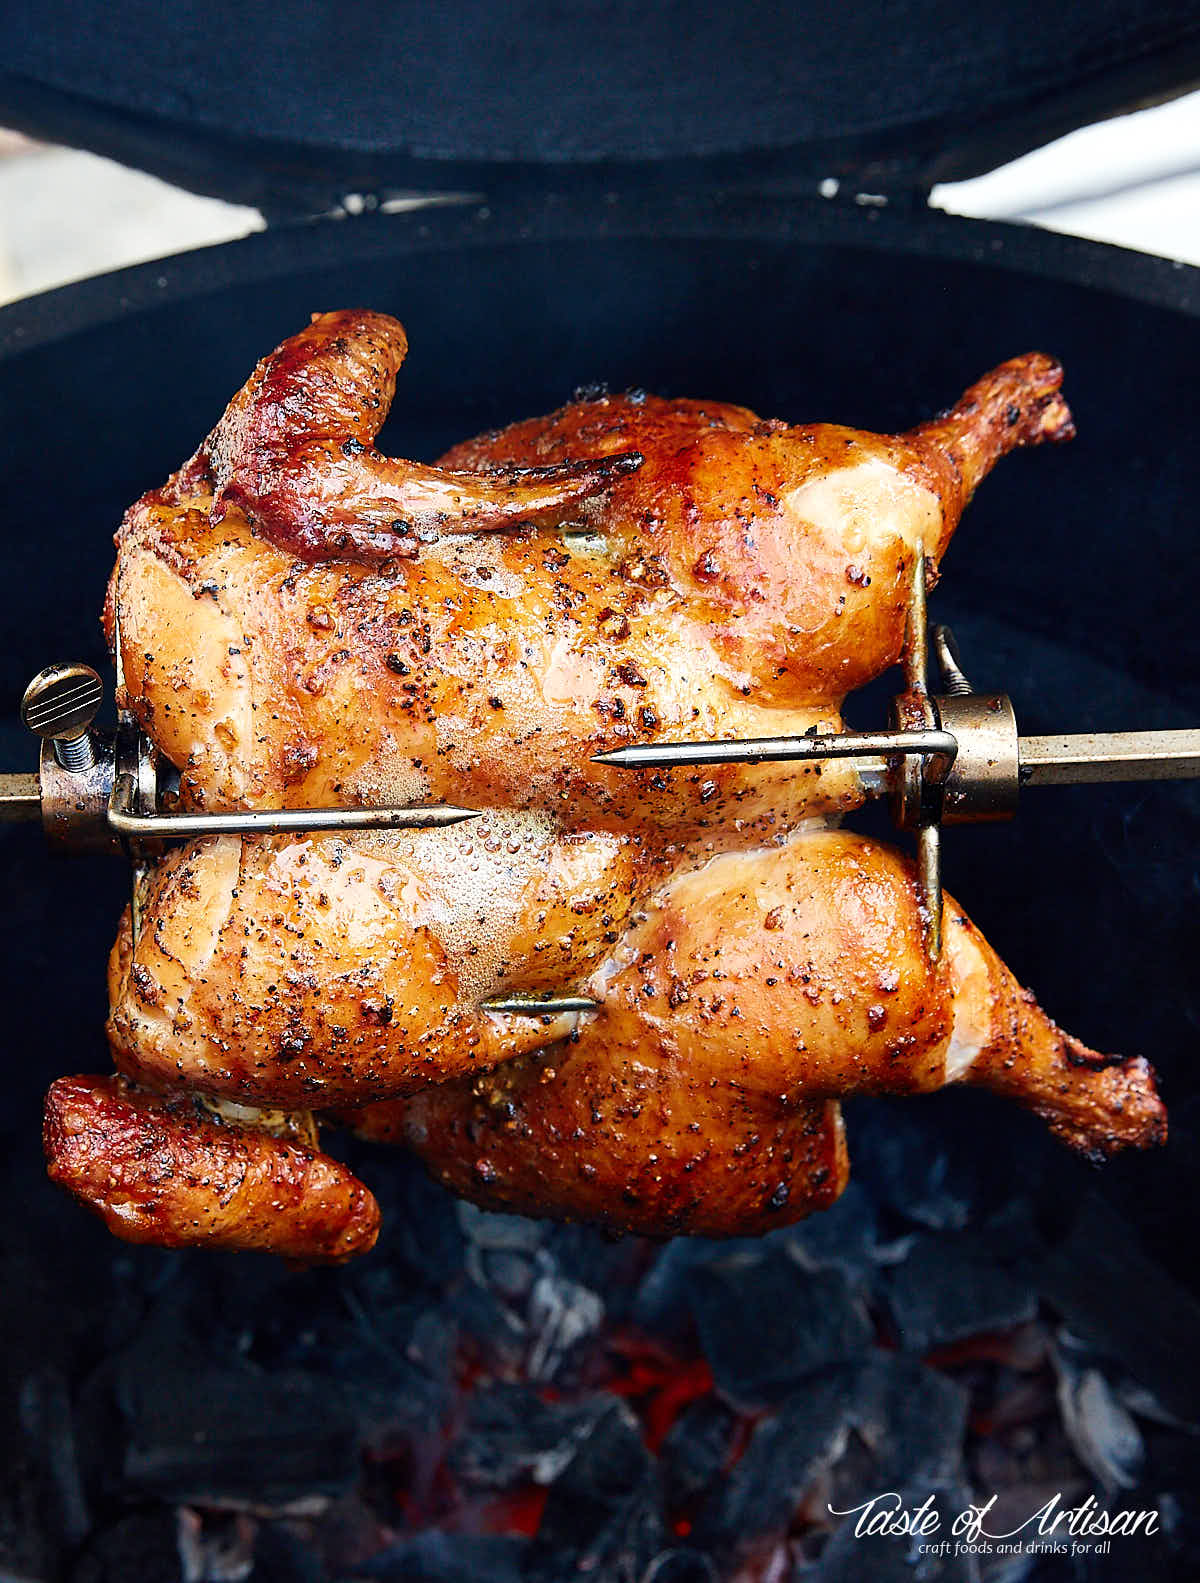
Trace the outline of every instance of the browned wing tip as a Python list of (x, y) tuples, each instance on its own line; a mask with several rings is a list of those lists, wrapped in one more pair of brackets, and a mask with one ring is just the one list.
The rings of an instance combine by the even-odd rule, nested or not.
[(199, 1114), (187, 1095), (163, 1096), (138, 1091), (118, 1076), (82, 1076), (58, 1078), (46, 1096), (43, 1138), (49, 1176), (102, 1218), (112, 1233), (126, 1240), (172, 1248), (198, 1246), (269, 1251), (302, 1263), (338, 1263), (373, 1246), (379, 1229), (379, 1209), (370, 1191), (339, 1162), (320, 1151), (248, 1126), (221, 1123)]

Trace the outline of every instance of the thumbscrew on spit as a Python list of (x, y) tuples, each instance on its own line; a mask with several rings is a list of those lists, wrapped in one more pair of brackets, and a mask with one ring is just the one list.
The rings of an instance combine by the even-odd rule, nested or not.
[(92, 667), (79, 663), (50, 665), (38, 673), (29, 684), (22, 699), (21, 711), (24, 724), (36, 735), (51, 742), (59, 764), (68, 771), (83, 772), (96, 762), (90, 728), (103, 699), (103, 685), (99, 675)]

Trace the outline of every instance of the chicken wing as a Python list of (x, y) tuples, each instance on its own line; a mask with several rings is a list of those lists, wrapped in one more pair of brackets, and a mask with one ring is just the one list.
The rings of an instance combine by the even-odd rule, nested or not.
[(127, 1241), (170, 1247), (195, 1246), (269, 1250), (305, 1263), (340, 1262), (373, 1246), (379, 1230), (379, 1209), (371, 1193), (340, 1163), (301, 1140), (217, 1117), (189, 1095), (165, 1097), (139, 1092), (119, 1078), (81, 1076), (58, 1079), (47, 1093), (43, 1139), (51, 1178), (101, 1215), (110, 1231)]

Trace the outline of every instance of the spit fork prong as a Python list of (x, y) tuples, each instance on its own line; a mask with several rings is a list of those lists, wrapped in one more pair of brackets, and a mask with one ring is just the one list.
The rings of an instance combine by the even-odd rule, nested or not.
[(504, 1013), (534, 1016), (552, 1016), (566, 1013), (596, 1010), (600, 1003), (586, 996), (565, 995), (561, 996), (511, 993), (484, 1002), (482, 1009), (489, 1012)]

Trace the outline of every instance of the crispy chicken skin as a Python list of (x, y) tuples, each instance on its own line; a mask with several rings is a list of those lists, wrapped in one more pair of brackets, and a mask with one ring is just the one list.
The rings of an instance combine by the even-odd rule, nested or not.
[(439, 1085), (414, 1098), (371, 1105), (337, 1117), (365, 1139), (408, 1147), (424, 1160), (432, 1175), (456, 1194), (484, 1207), (542, 1217), (575, 1219), (651, 1235), (752, 1236), (832, 1206), (845, 1188), (850, 1170), (840, 1106), (836, 1100), (766, 1101), (732, 1085), (712, 1086), (692, 1080), (678, 1062), (663, 1067), (656, 1055), (623, 1050), (614, 1060), (585, 1041), (579, 1046), (564, 1044), (508, 1064), (484, 1077)]
[(1036, 1111), (1066, 1142), (1100, 1155), (1162, 1139), (1166, 1118), (1145, 1061), (1110, 1061), (1062, 1033), (1018, 984), (952, 899), (946, 898), (946, 950), (930, 963), (914, 868), (891, 849), (843, 831), (804, 836), (780, 850), (725, 854), (670, 880), (586, 988), (602, 1001), (598, 1014), (582, 1017), (574, 1039), (481, 1076), (428, 1087), (412, 1098), (342, 1114), (341, 1120), (367, 1137), (405, 1143), (454, 1191), (490, 1207), (587, 1218), (639, 1231), (733, 1235), (762, 1230), (827, 1206), (845, 1185), (846, 1161), (837, 1098), (857, 1092), (916, 1093), (962, 1081), (990, 1088)]
[(268, 1250), (305, 1263), (340, 1262), (372, 1248), (379, 1230), (379, 1209), (370, 1191), (337, 1161), (297, 1141), (255, 1128), (215, 1120), (183, 1094), (168, 1098), (138, 1092), (118, 1077), (79, 1076), (58, 1079), (50, 1088), (45, 1105), (44, 1144), (50, 1176), (101, 1216), (111, 1232), (128, 1241), (170, 1247), (194, 1246)]
[[(120, 1077), (60, 1079), (47, 1097), (49, 1171), (132, 1241), (272, 1248), (298, 1260), (340, 1260), (373, 1244), (379, 1214), (366, 1188), (317, 1148), (313, 1112), (413, 1150), (452, 1189), (483, 1204), (655, 1233), (750, 1234), (830, 1205), (848, 1179), (840, 1097), (979, 1084), (1031, 1108), (1068, 1144), (1097, 1156), (1162, 1140), (1166, 1118), (1146, 1062), (1100, 1056), (1056, 1028), (949, 897), (935, 961), (913, 866), (890, 848), (834, 827), (870, 790), (847, 764), (732, 766), (634, 773), (592, 762), (594, 754), (639, 740), (747, 737), (840, 729), (843, 696), (899, 658), (918, 555), (933, 578), (970, 493), (1005, 451), (1072, 434), (1057, 363), (1036, 353), (999, 366), (942, 416), (895, 438), (825, 425), (791, 427), (721, 403), (606, 395), (462, 444), (433, 466), (383, 458), (373, 449), (407, 345), (402, 327), (383, 314), (327, 313), (262, 361), (194, 458), (125, 516), (104, 619), (123, 663), (124, 703), (179, 774), (183, 806), (266, 808), (447, 800), (486, 811), (478, 821), (431, 832), (202, 840), (165, 855), (144, 887), (137, 943), (125, 919), (109, 964), (110, 1040)], [(537, 1017), (487, 1010), (491, 996), (576, 991), (596, 1008)]]
[(932, 581), (970, 495), (1000, 457), (1018, 446), (1070, 439), (1075, 429), (1061, 392), (1062, 368), (1049, 356), (1030, 354), (1001, 365), (970, 387), (947, 414), (895, 438), (826, 424), (791, 426), (779, 421), (759, 421), (744, 409), (627, 395), (582, 402), (457, 446), (441, 459), (445, 466), (552, 465), (557, 458), (615, 456), (636, 442), (644, 465), (614, 486), (604, 514), (603, 534), (615, 553), (656, 567), (678, 596), (706, 611), (722, 659), (750, 677), (759, 703), (838, 700), (895, 663), (901, 652), (915, 549), (925, 550)]
[(633, 838), (606, 834), (563, 838), (544, 816), (495, 814), (468, 825), (398, 837), (210, 839), (173, 852), (159, 865), (143, 902), (143, 929), (132, 954), (127, 914), (110, 961), (110, 1042), (120, 1069), (155, 1089), (178, 1083), (244, 1103), (293, 1106), (346, 1105), (394, 1095), (520, 1054), (572, 1031), (574, 1017), (550, 1021), (480, 1011), (482, 1000), (504, 990), (551, 990), (584, 977), (609, 953), (662, 857), (647, 858)]
[[(862, 799), (855, 772), (847, 766), (735, 766), (637, 774), (593, 763), (593, 755), (638, 740), (776, 735), (839, 726), (843, 695), (897, 660), (917, 549), (940, 559), (969, 492), (1004, 450), (1071, 432), (1057, 365), (1036, 353), (1004, 365), (973, 386), (949, 414), (898, 439), (823, 425), (792, 428), (722, 404), (620, 397), (584, 402), (451, 452), (444, 494), (504, 476), (464, 468), (602, 466), (604, 491), (576, 504), (583, 538), (529, 528), (483, 537), (484, 519), (420, 517), (420, 531), (399, 537), (386, 566), (354, 540), (325, 534), (332, 509), (377, 526), (379, 479), (396, 467), (364, 449), (384, 417), (405, 341), (400, 325), (380, 314), (324, 314), (260, 366), (203, 448), (168, 484), (131, 507), (120, 532), (107, 618), (119, 606), (126, 703), (182, 776), (183, 794), (198, 806), (272, 806), (430, 798), (477, 805), (569, 807), (574, 818), (695, 829), (788, 827), (807, 812), (843, 811)], [(503, 523), (543, 521), (532, 505)], [(614, 465), (634, 453), (645, 459), (633, 472)]]

